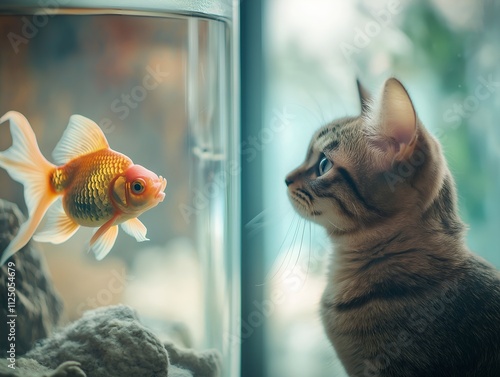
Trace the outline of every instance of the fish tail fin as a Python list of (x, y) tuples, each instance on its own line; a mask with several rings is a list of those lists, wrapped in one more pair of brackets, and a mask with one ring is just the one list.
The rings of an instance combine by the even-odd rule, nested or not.
[(10, 121), (10, 129), (13, 143), (11, 147), (4, 151), (0, 152), (0, 167), (4, 168), (13, 179), (24, 185), (24, 196), (29, 214), (28, 220), (22, 224), (17, 234), (4, 251), (0, 260), (0, 266), (20, 249), (28, 243), (48, 208), (56, 200), (57, 194), (50, 188), (49, 177), (55, 167), (40, 152), (35, 135), (27, 119), (20, 113), (13, 111), (8, 111), (0, 120), (0, 124), (8, 120)]

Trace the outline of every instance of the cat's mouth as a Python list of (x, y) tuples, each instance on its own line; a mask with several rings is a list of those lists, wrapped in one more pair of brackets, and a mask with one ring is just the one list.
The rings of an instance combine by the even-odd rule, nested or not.
[(322, 213), (314, 210), (313, 203), (314, 199), (310, 193), (303, 189), (298, 188), (292, 191), (288, 190), (288, 195), (293, 205), (298, 213), (302, 215), (307, 217), (316, 216)]

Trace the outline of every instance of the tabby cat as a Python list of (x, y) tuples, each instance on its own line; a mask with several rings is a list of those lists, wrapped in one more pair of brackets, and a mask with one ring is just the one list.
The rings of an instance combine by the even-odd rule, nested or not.
[(289, 197), (296, 211), (302, 216), (325, 227), (334, 245), (327, 285), (321, 301), (321, 315), (326, 332), (349, 376), (390, 376), (395, 377), (432, 376), (500, 376), (500, 274), (491, 265), (468, 250), (464, 242), (464, 225), (458, 215), (455, 186), (438, 142), (424, 127), (418, 118), (408, 93), (396, 78), (386, 80), (381, 95), (373, 102), (358, 83), (362, 108), (360, 116), (339, 119), (319, 129), (312, 138), (304, 163), (286, 177)]

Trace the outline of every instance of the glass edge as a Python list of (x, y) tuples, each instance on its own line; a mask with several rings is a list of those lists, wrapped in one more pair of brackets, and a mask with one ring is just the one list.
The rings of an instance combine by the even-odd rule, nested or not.
[(49, 15), (79, 15), (83, 14), (88, 15), (129, 15), (164, 16), (168, 14), (184, 17), (195, 17), (216, 19), (227, 22), (231, 22), (234, 13), (232, 7), (226, 11), (216, 12), (204, 12), (199, 10), (179, 7), (157, 6), (132, 6), (134, 5), (118, 6), (113, 4), (95, 5), (83, 5), (69, 4), (58, 7), (54, 7), (31, 5), (0, 3), (0, 15), (28, 15), (42, 13)]
[[(241, 127), (240, 122), (240, 55), (239, 0), (233, 0), (230, 30), (232, 39), (231, 44), (231, 56), (232, 78), (231, 82), (233, 94), (232, 109), (232, 118), (233, 124), (231, 136), (232, 140), (231, 156), (241, 167), (241, 156), (239, 151)], [(233, 289), (233, 303), (232, 308), (233, 316), (240, 319), (241, 315), (241, 276), (240, 271), (241, 259), (241, 176), (233, 178), (233, 202), (235, 206), (232, 210), (232, 215), (236, 215), (237, 220), (232, 228), (232, 246), (237, 252), (233, 254), (232, 262), (233, 266), (233, 276), (231, 276)], [(240, 376), (241, 360), (241, 349), (239, 345), (232, 350), (233, 356), (232, 370), (228, 371), (230, 376)], [(236, 334), (240, 334), (239, 322), (233, 318), (232, 329)]]

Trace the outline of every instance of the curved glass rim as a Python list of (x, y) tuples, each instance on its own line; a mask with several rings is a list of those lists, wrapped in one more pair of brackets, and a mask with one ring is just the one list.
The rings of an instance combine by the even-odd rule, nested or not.
[(199, 15), (218, 18), (232, 19), (233, 15), (233, 2), (239, 0), (139, 0), (49, 0), (3, 0), (0, 4), (0, 14), (5, 13), (32, 13), (40, 9), (48, 10), (52, 13), (64, 12), (64, 10), (88, 10), (92, 12), (97, 12), (101, 10), (152, 12), (170, 13), (188, 15)]

